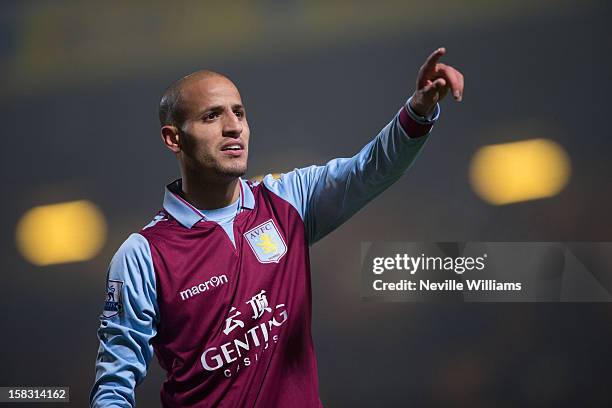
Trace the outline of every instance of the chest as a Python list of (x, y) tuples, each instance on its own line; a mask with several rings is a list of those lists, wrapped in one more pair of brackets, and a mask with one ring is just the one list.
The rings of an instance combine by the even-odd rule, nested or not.
[(159, 319), (158, 332), (160, 340), (166, 343), (180, 342), (180, 348), (185, 350), (228, 337), (231, 332), (248, 332), (264, 324), (270, 328), (292, 309), (299, 310), (309, 303), (310, 289), (308, 250), (304, 232), (304, 225), (298, 213), (290, 207), (259, 201), (256, 209), (240, 212), (233, 223), (235, 246), (221, 226), (211, 221), (200, 222), (189, 229), (176, 223), (166, 226), (167, 232), (163, 235), (148, 237), (153, 242), (151, 246), (157, 282), (157, 301), (159, 309)]

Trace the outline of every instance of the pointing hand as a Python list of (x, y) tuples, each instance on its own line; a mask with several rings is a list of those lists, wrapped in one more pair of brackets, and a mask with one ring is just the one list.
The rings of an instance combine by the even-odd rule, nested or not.
[(430, 55), (420, 69), (417, 78), (416, 89), (411, 101), (411, 107), (418, 115), (425, 116), (431, 112), (435, 107), (436, 103), (442, 100), (450, 90), (456, 101), (461, 102), (464, 88), (464, 76), (456, 69), (448, 65), (439, 62), (440, 58), (446, 53), (445, 47), (439, 48)]

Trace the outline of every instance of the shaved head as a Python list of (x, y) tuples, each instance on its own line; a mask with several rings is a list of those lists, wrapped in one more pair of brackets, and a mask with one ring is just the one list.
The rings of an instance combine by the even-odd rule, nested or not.
[(186, 110), (184, 105), (182, 96), (184, 89), (193, 83), (202, 80), (216, 77), (225, 79), (231, 82), (226, 76), (216, 72), (207, 70), (201, 70), (190, 74), (178, 80), (169, 86), (164, 93), (160, 101), (159, 110), (159, 114), (160, 126), (171, 125), (181, 129), (186, 118)]

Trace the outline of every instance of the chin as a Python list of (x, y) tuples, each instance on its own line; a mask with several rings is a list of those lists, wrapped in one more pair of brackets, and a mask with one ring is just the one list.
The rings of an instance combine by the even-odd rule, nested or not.
[(240, 165), (238, 166), (230, 166), (220, 167), (216, 169), (216, 173), (221, 177), (226, 178), (236, 178), (241, 177), (245, 175), (247, 170), (247, 165)]

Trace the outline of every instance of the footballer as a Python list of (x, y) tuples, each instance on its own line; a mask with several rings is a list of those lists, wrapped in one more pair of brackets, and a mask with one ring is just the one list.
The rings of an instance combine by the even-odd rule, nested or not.
[(304, 408), (321, 407), (318, 386), (317, 366), (311, 331), (311, 291), (309, 247), (343, 223), (405, 173), (423, 147), (440, 112), (439, 103), (449, 91), (458, 102), (462, 99), (464, 87), (463, 74), (440, 61), (446, 50), (440, 47), (427, 58), (417, 75), (416, 90), (386, 126), (355, 157), (334, 159), (325, 164), (296, 169), (277, 178), (267, 174), (260, 183), (246, 180), (250, 132), (247, 116), (239, 91), (228, 77), (211, 71), (197, 71), (173, 83), (165, 92), (159, 105), (160, 133), (164, 146), (177, 157), (181, 177), (166, 186), (162, 207), (149, 224), (129, 236), (112, 258), (107, 274), (105, 300), (98, 331), (99, 344), (95, 380), (90, 396), (91, 407), (134, 407), (134, 389), (144, 378), (154, 353), (167, 375), (160, 392), (163, 407), (283, 407)]

